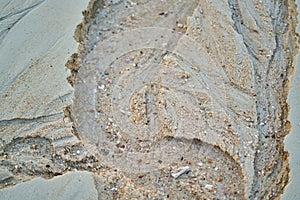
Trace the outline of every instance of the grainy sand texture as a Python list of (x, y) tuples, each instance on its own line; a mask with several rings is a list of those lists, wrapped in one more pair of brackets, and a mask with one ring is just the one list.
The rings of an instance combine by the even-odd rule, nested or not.
[[(294, 77), (298, 50), (297, 19), (296, 1), (264, 1), (230, 0), (226, 1), (132, 0), (51, 1), (47, 0), (15, 1), (4, 1), (0, 6), (0, 141), (0, 199), (19, 199), (23, 192), (30, 194), (27, 199), (74, 199), (278, 199), (295, 199), (300, 198), (296, 190), (299, 173), (297, 138), (298, 100), (299, 88), (293, 86), (299, 83), (298, 68)], [(291, 93), (288, 106), (287, 100), (291, 86)], [(286, 138), (292, 128), (292, 133)]]

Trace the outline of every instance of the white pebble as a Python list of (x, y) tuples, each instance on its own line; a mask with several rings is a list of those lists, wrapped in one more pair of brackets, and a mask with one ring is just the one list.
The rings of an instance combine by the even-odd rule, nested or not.
[(207, 184), (206, 186), (205, 184), (205, 188), (211, 190), (213, 187), (213, 185), (211, 185)]

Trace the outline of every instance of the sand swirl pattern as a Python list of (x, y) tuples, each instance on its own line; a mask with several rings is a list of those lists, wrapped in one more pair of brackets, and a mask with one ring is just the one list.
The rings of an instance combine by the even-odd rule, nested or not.
[[(205, 150), (187, 153), (188, 145), (183, 145), (177, 140), (197, 140), (202, 148), (207, 145), (219, 152), (216, 160), (223, 158), (228, 161), (230, 165), (238, 166), (245, 176), (253, 174), (253, 157), (246, 155), (253, 149), (253, 140), (248, 132), (239, 131), (245, 125), (238, 122), (236, 113), (226, 107), (227, 103), (227, 96), (224, 83), (227, 79), (214, 61), (201, 46), (187, 36), (168, 29), (156, 28), (144, 28), (121, 33), (97, 44), (94, 50), (88, 54), (80, 71), (80, 80), (76, 87), (80, 94), (76, 98), (78, 102), (76, 113), (78, 128), (90, 142), (95, 144), (105, 165), (116, 167), (127, 173), (150, 173), (173, 165), (178, 160), (177, 156), (178, 152), (184, 152), (186, 157), (190, 157), (194, 154), (198, 155), (198, 160), (204, 160)], [(251, 183), (251, 179), (244, 179), (248, 181), (246, 185)], [(248, 130), (252, 129), (249, 125)]]
[[(296, 55), (299, 49), (299, 38), (296, 32), (298, 10), (295, 1), (278, 1), (274, 2), (233, 0), (224, 1), (132, 0), (128, 1), (114, 0), (91, 0), (83, 15), (83, 22), (77, 26), (74, 36), (78, 43), (78, 52), (73, 54), (63, 68), (66, 56), (75, 50), (69, 42), (75, 10), (78, 4), (66, 13), (68, 6), (51, 1), (31, 6), (14, 3), (5, 3), (2, 21), (7, 34), (2, 40), (2, 74), (0, 136), (0, 194), (5, 199), (22, 196), (25, 190), (33, 198), (39, 198), (33, 195), (55, 197), (76, 194), (80, 191), (88, 191), (85, 196), (93, 190), (93, 199), (257, 199), (296, 198), (297, 186), (297, 174), (294, 170), (297, 152), (285, 138), (297, 122), (289, 122), (288, 96), (296, 65)], [(67, 189), (51, 195), (48, 191), (53, 186)], [(38, 181), (37, 176), (52, 180)], [(16, 18), (13, 12), (21, 14), (21, 18)], [(43, 23), (34, 23), (41, 18)]]

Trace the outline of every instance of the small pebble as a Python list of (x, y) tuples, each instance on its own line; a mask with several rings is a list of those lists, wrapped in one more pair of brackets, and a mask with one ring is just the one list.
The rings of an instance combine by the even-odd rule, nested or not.
[(213, 185), (211, 185), (207, 184), (206, 186), (205, 184), (205, 188), (210, 190), (213, 189)]
[(183, 24), (179, 23), (177, 25), (178, 28), (183, 28), (185, 26)]
[(105, 89), (105, 86), (103, 84), (100, 86), (98, 86), (98, 89), (103, 90)]

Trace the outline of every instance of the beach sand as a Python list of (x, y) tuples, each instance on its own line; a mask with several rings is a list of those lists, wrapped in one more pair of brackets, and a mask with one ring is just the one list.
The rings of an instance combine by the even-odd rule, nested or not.
[[(282, 197), (282, 199), (298, 199), (300, 194), (297, 189), (299, 184), (299, 131), (299, 74), (298, 65), (293, 76), (291, 62), (296, 51), (290, 42), (294, 42), (295, 5), (277, 7), (285, 10), (281, 13), (272, 13), (284, 21), (287, 14), (291, 19), (277, 25), (286, 28), (291, 35), (279, 32), (266, 34), (274, 23), (269, 17), (257, 14), (273, 6), (258, 4), (254, 8), (247, 4), (230, 1), (223, 4), (192, 1), (188, 3), (165, 2), (160, 5), (148, 2), (142, 6), (131, 1), (103, 3), (99, 1), (84, 1), (32, 0), (25, 3), (16, 0), (3, 2), (1, 6), (0, 55), (0, 155), (0, 199), (19, 199), (28, 193), (27, 199), (75, 199), (144, 198), (151, 197), (227, 199), (235, 197), (239, 199), (270, 199)], [(292, 89), (289, 95), (291, 130), (283, 146), (283, 140), (289, 129), (285, 102), (288, 86)], [(253, 66), (268, 66), (271, 79), (264, 82), (264, 71)], [(282, 70), (287, 73), (278, 78), (278, 70)], [(251, 27), (254, 33), (245, 31), (244, 26)], [(270, 85), (275, 91), (283, 96), (274, 96)], [(290, 57), (278, 44), (291, 53)], [(289, 152), (289, 161), (283, 148)], [(293, 80), (291, 85), (285, 81)], [(239, 13), (244, 8), (247, 12)], [(256, 43), (258, 37), (261, 43)]]
[[(293, 199), (298, 199), (300, 196), (300, 191), (297, 189), (300, 183), (300, 155), (299, 157), (300, 148), (299, 144), (300, 144), (300, 105), (299, 101), (300, 95), (300, 59), (298, 53), (297, 59), (297, 63), (295, 73), (291, 80), (292, 84), (291, 85), (291, 90), (288, 98), (288, 102), (290, 106), (290, 112), (289, 119), (292, 124), (292, 128), (290, 134), (286, 137), (285, 144), (285, 148), (289, 153), (290, 173), (290, 179), (289, 183), (286, 188), (282, 199), (286, 200)], [(300, 32), (300, 28), (298, 23), (297, 29), (296, 28), (298, 35)], [(299, 7), (300, 1), (297, 0), (298, 8), (298, 13), (299, 13)], [(298, 22), (300, 21), (300, 16), (298, 15)]]

